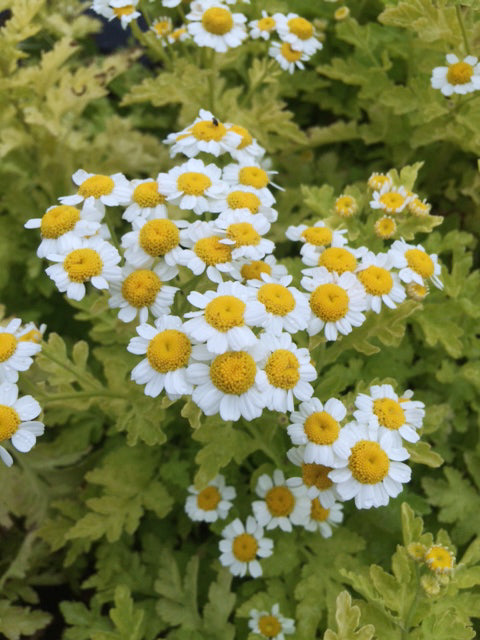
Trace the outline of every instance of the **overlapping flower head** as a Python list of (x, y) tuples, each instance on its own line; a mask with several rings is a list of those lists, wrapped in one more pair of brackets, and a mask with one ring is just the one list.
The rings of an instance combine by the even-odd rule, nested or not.
[[(383, 506), (399, 494), (411, 475), (407, 446), (419, 440), (425, 409), (409, 389), (399, 393), (389, 384), (374, 385), (351, 400), (315, 397), (320, 365), (311, 352), (312, 338), (326, 347), (351, 333), (376, 314), (389, 313), (406, 301), (405, 285), (442, 287), (437, 257), (399, 238), (378, 254), (360, 244), (349, 246), (348, 222), (363, 209), (345, 193), (335, 228), (325, 219), (288, 227), (286, 234), (305, 265), (298, 283), (274, 256), (275, 244), (267, 235), (278, 217), (274, 172), (264, 168), (265, 151), (248, 131), (239, 124), (224, 122), (203, 108), (194, 122), (165, 139), (175, 166), (150, 178), (128, 180), (125, 176), (76, 172), (72, 177), (77, 193), (60, 197), (61, 204), (48, 209), (42, 217), (29, 220), (25, 226), (41, 230), (40, 256), (53, 263), (45, 271), (67, 297), (81, 301), (90, 285), (102, 291), (120, 321), (131, 324), (131, 338), (127, 349), (138, 358), (130, 377), (144, 388), (145, 402), (157, 402), (164, 393), (171, 402), (184, 398), (197, 405), (205, 416), (215, 416), (241, 430), (254, 420), (266, 421), (273, 411), (286, 416), (285, 456), (273, 469), (260, 475), (251, 491), (251, 511), (226, 523), (219, 542), (220, 560), (236, 576), (262, 576), (262, 561), (274, 553), (274, 542), (264, 533), (277, 528), (286, 535), (299, 528), (328, 538), (343, 519), (343, 502), (353, 500), (358, 509)], [(212, 523), (228, 519), (238, 491), (220, 473), (205, 486), (190, 486), (184, 509), (193, 521)], [(400, 208), (399, 200), (413, 198), (388, 175), (376, 174), (369, 179), (371, 215), (379, 205)], [(123, 231), (117, 242), (115, 231)]]

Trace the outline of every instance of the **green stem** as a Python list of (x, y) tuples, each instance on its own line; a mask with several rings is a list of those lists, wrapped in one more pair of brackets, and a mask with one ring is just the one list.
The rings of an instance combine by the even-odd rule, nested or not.
[(216, 52), (212, 49), (209, 64), (210, 69), (210, 73), (208, 77), (209, 97), (209, 101), (210, 109), (211, 113), (215, 115), (215, 84), (217, 72), (216, 63)]
[(408, 640), (410, 630), (412, 626), (412, 622), (416, 611), (419, 599), (420, 591), (419, 573), (417, 565), (415, 566), (416, 580), (416, 589), (414, 598), (411, 604), (406, 617), (403, 625), (402, 630), (401, 640)]
[[(75, 375), (76, 379), (85, 387), (90, 387), (91, 390), (98, 390), (102, 388), (101, 385), (92, 383), (89, 377), (82, 374), (74, 367), (57, 358), (50, 353), (46, 350), (43, 350), (40, 355), (50, 360), (63, 368), (71, 373)], [(83, 378), (83, 383), (81, 382)]]
[(459, 5), (456, 5), (456, 13), (457, 19), (459, 24), (463, 39), (466, 52), (467, 55), (470, 55), (470, 47), (463, 20), (462, 13), (461, 9)]
[(76, 392), (69, 394), (58, 394), (52, 397), (45, 402), (43, 406), (47, 407), (53, 403), (68, 400), (74, 400), (80, 398), (88, 398), (99, 397), (112, 398), (126, 400), (125, 394), (123, 395), (101, 390), (103, 391), (82, 391)]
[(113, 214), (107, 207), (105, 214), (105, 221), (111, 236), (111, 240), (114, 245), (119, 252), (120, 250), (120, 246), (111, 215)]

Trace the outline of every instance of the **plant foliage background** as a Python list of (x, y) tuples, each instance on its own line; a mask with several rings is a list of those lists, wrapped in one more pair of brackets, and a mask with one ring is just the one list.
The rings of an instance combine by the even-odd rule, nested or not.
[[(94, 37), (103, 27), (78, 0), (3, 0), (0, 34), (0, 209), (2, 214), (0, 289), (6, 315), (47, 324), (48, 341), (20, 385), (41, 403), (48, 434), (11, 468), (0, 466), (0, 634), (11, 640), (23, 637), (74, 640), (231, 639), (248, 637), (248, 611), (279, 603), (283, 614), (296, 619), (296, 639), (468, 639), (480, 628), (480, 467), (479, 430), (480, 353), (477, 328), (480, 316), (480, 276), (475, 263), (480, 209), (480, 113), (478, 99), (447, 100), (430, 86), (431, 71), (449, 51), (466, 54), (456, 11), (462, 10), (472, 53), (480, 50), (480, 13), (475, 2), (448, 0), (365, 0), (351, 4), (349, 19), (334, 20), (335, 3), (269, 0), (241, 6), (251, 19), (263, 10), (299, 12), (324, 31), (324, 47), (300, 73), (285, 74), (254, 40), (217, 57), (214, 69), (198, 46), (163, 49), (144, 33), (113, 52), (102, 51)], [(79, 303), (67, 303), (44, 273), (33, 234), (22, 229), (26, 220), (42, 214), (58, 197), (71, 192), (71, 176), (78, 167), (103, 174), (122, 172), (132, 179), (168, 170), (171, 163), (162, 139), (193, 121), (201, 107), (211, 109), (219, 118), (245, 125), (266, 149), (285, 191), (278, 195), (279, 218), (270, 236), (277, 244), (277, 255), (297, 276), (301, 268), (284, 233), (289, 224), (324, 217), (342, 191), (364, 198), (370, 173), (407, 167), (402, 177), (432, 203), (432, 213), (443, 218), (441, 226), (417, 229), (416, 241), (442, 257), (444, 292), (431, 292), (417, 314), (413, 301), (390, 321), (376, 317), (346, 339), (316, 353), (319, 376), (315, 394), (324, 399), (338, 393), (348, 400), (374, 382), (395, 379), (400, 389), (411, 388), (427, 408), (421, 447), (412, 452), (413, 478), (399, 498), (382, 508), (359, 511), (348, 505), (344, 522), (329, 540), (297, 529), (287, 536), (272, 532), (276, 554), (264, 562), (264, 577), (254, 580), (234, 579), (218, 561), (218, 536), (224, 525), (193, 524), (183, 511), (187, 487), (194, 479), (200, 486), (222, 469), (238, 493), (233, 515), (246, 518), (258, 475), (271, 472), (279, 459), (287, 469), (285, 417), (269, 412), (248, 432), (223, 423), (218, 416), (203, 422), (191, 401), (153, 401), (129, 378), (136, 359), (125, 350), (132, 331), (93, 293)], [(458, 569), (437, 594), (421, 590), (422, 569), (405, 550), (411, 542), (428, 543), (432, 538), (456, 550)], [(347, 220), (351, 237), (380, 251), (382, 245), (365, 219)], [(152, 16), (163, 12), (160, 2), (145, 3)]]

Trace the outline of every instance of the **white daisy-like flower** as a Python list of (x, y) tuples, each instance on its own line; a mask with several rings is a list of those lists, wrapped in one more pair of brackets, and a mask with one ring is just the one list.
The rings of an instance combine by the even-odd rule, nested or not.
[(131, 21), (141, 17), (141, 13), (136, 10), (139, 0), (110, 0), (110, 5), (113, 11), (113, 15), (110, 19), (116, 18), (120, 20), (122, 28), (126, 29)]
[(395, 443), (400, 447), (402, 439), (411, 442), (416, 442), (420, 439), (417, 430), (422, 427), (425, 410), (425, 406), (423, 402), (410, 400), (414, 393), (409, 390), (403, 397), (399, 398), (390, 384), (370, 386), (369, 395), (361, 393), (356, 397), (355, 402), (357, 409), (354, 413), (354, 417), (359, 424), (364, 424), (371, 428), (379, 428), (381, 434), (388, 432), (395, 436)]
[(364, 288), (353, 273), (346, 272), (339, 276), (335, 273), (331, 273), (322, 267), (310, 270), (311, 277), (303, 276), (301, 283), (304, 289), (311, 292), (309, 302), (312, 313), (307, 330), (310, 335), (314, 335), (324, 329), (326, 341), (333, 341), (338, 338), (338, 334), (347, 335), (351, 332), (353, 327), (360, 327), (366, 319), (363, 313), (367, 306), (366, 296)]
[(183, 247), (187, 247), (183, 254), (181, 264), (190, 269), (194, 275), (199, 275), (206, 270), (207, 276), (212, 282), (219, 283), (223, 281), (222, 274), (230, 273), (233, 269), (232, 262), (232, 251), (231, 246), (221, 242), (223, 234), (212, 222), (196, 221), (180, 232), (180, 241)]
[(249, 613), (250, 619), (248, 624), (253, 633), (258, 634), (270, 640), (285, 640), (285, 635), (290, 635), (295, 633), (295, 620), (286, 618), (280, 614), (279, 604), (274, 604), (270, 611), (259, 611), (253, 608)]
[(198, 405), (207, 416), (219, 413), (222, 419), (226, 421), (238, 421), (242, 415), (248, 421), (260, 417), (265, 407), (265, 383), (258, 367), (258, 363), (264, 355), (262, 346), (257, 344), (252, 347), (243, 349), (239, 351), (229, 351), (215, 356), (210, 353), (205, 345), (198, 345), (193, 352), (194, 359), (205, 362), (197, 362), (190, 365), (187, 372), (189, 381), (195, 386), (191, 399)]
[(437, 67), (432, 70), (431, 85), (433, 89), (440, 89), (443, 95), (448, 97), (455, 93), (463, 95), (474, 91), (480, 89), (480, 64), (477, 57), (468, 55), (461, 61), (456, 55), (451, 53), (446, 56), (448, 66)]
[[(13, 446), (22, 453), (29, 452), (36, 442), (36, 438), (44, 433), (44, 423), (34, 420), (41, 413), (41, 408), (38, 402), (30, 395), (18, 398), (18, 389), (16, 385), (4, 381), (0, 386), (0, 442), (10, 439)], [(0, 446), (0, 457), (7, 466), (12, 466), (13, 459), (3, 446)]]
[(301, 468), (302, 476), (288, 478), (287, 485), (291, 488), (304, 487), (308, 498), (313, 499), (318, 498), (322, 506), (327, 509), (332, 507), (339, 498), (335, 485), (329, 474), (333, 469), (333, 467), (314, 463), (305, 463), (304, 456), (305, 447), (295, 447), (287, 450), (287, 458), (295, 465)]
[(347, 230), (336, 230), (334, 231), (327, 227), (323, 221), (317, 221), (312, 227), (305, 224), (297, 225), (299, 226), (290, 225), (287, 229), (285, 234), (287, 238), (293, 241), (298, 241), (302, 242), (301, 253), (303, 252), (304, 248), (317, 253), (317, 262), (314, 263), (318, 265), (318, 258), (321, 252), (327, 247), (342, 247), (347, 243), (347, 239), (343, 236), (347, 233)]
[(250, 38), (255, 39), (261, 38), (265, 40), (269, 40), (272, 33), (275, 31), (277, 23), (275, 17), (270, 15), (264, 10), (261, 11), (262, 17), (259, 19), (249, 22), (250, 32)]
[(278, 212), (271, 207), (275, 201), (271, 193), (266, 188), (262, 194), (252, 187), (240, 185), (236, 185), (231, 187), (225, 197), (219, 203), (219, 210), (222, 212), (238, 212), (263, 215), (269, 222), (275, 222), (278, 217)]
[(178, 133), (170, 133), (164, 141), (167, 145), (173, 145), (169, 153), (173, 157), (178, 153), (182, 153), (188, 157), (192, 158), (203, 152), (211, 154), (217, 157), (226, 152), (230, 153), (240, 143), (241, 139), (240, 135), (228, 129), (226, 125), (218, 120), (210, 111), (200, 109), (199, 115), (193, 123)]
[(292, 423), (287, 427), (287, 431), (294, 445), (305, 445), (304, 454), (304, 462), (313, 463), (333, 467), (336, 459), (336, 449), (341, 429), (340, 423), (346, 417), (346, 408), (338, 399), (330, 398), (324, 405), (318, 398), (311, 398), (301, 404), (298, 411), (293, 412), (290, 418)]
[(294, 49), (290, 43), (286, 42), (278, 43), (280, 42), (272, 42), (268, 52), (270, 56), (274, 58), (280, 65), (283, 69), (293, 75), (296, 67), (302, 70), (305, 68), (303, 62), (308, 60), (309, 56), (300, 50)]
[(98, 210), (94, 207), (90, 207), (81, 211), (73, 206), (65, 205), (56, 205), (48, 208), (42, 218), (33, 218), (28, 220), (24, 226), (29, 229), (39, 228), (42, 240), (37, 250), (37, 257), (44, 258), (50, 253), (61, 252), (64, 240), (73, 236), (84, 237), (94, 235), (100, 228), (99, 215)]
[(128, 181), (123, 174), (117, 173), (110, 176), (99, 174), (88, 173), (81, 168), (72, 175), (72, 180), (78, 187), (77, 194), (73, 195), (60, 197), (59, 200), (63, 205), (76, 205), (84, 202), (86, 206), (94, 205), (98, 208), (100, 212), (104, 213), (104, 205), (109, 206), (117, 206), (126, 204), (129, 200), (130, 194), (130, 189)]
[(62, 253), (48, 255), (47, 260), (58, 263), (48, 267), (45, 272), (55, 283), (60, 292), (66, 292), (67, 297), (76, 300), (82, 300), (86, 292), (85, 283), (90, 282), (96, 289), (109, 289), (109, 283), (121, 279), (121, 268), (117, 266), (120, 261), (120, 256), (116, 248), (108, 242), (96, 236), (88, 239), (73, 237), (64, 245)]
[(408, 244), (402, 239), (394, 242), (389, 251), (394, 266), (399, 269), (399, 276), (401, 281), (408, 283), (414, 282), (423, 286), (429, 279), (438, 289), (443, 289), (443, 284), (439, 277), (441, 274), (441, 268), (436, 254), (427, 254), (422, 245), (412, 245)]
[(173, 303), (178, 287), (166, 286), (164, 282), (172, 278), (172, 270), (164, 263), (160, 263), (150, 269), (136, 269), (130, 265), (125, 265), (122, 270), (121, 280), (110, 285), (110, 297), (108, 303), (110, 308), (119, 308), (118, 318), (124, 322), (130, 322), (136, 318), (138, 313), (140, 323), (147, 323), (149, 312), (155, 317), (168, 314)]
[(43, 340), (47, 325), (43, 322), (38, 328), (34, 322), (30, 322), (25, 325), (19, 328), (16, 335), (19, 341), (27, 341), (35, 343), (40, 345)]
[(240, 136), (240, 141), (235, 150), (231, 150), (231, 155), (234, 160), (239, 163), (258, 163), (265, 154), (265, 149), (259, 145), (257, 141), (250, 133), (247, 129), (239, 125), (230, 123), (225, 125), (232, 131)]
[(263, 537), (263, 529), (257, 522), (253, 516), (248, 516), (245, 525), (238, 518), (224, 528), (222, 532), (222, 539), (219, 543), (219, 548), (221, 552), (220, 561), (222, 565), (228, 567), (232, 575), (244, 577), (248, 573), (255, 579), (263, 574), (261, 565), (257, 558), (265, 558), (271, 556), (273, 552), (273, 540)]
[(273, 15), (276, 22), (276, 30), (281, 39), (286, 43), (290, 44), (293, 50), (299, 51), (311, 56), (317, 51), (322, 49), (323, 45), (315, 36), (315, 31), (314, 26), (311, 22), (300, 16), (294, 13), (290, 13), (286, 15), (278, 13)]
[(411, 468), (402, 462), (410, 457), (407, 450), (399, 445), (397, 440), (391, 432), (383, 433), (377, 428), (372, 428), (354, 423), (351, 423), (342, 429), (339, 440), (341, 455), (336, 462), (335, 469), (329, 473), (329, 477), (336, 483), (336, 490), (344, 501), (354, 498), (356, 507), (360, 509), (384, 506), (388, 504), (390, 497), (394, 498), (398, 496), (403, 488), (403, 483), (409, 482), (411, 478)]
[(18, 371), (27, 371), (33, 362), (32, 357), (41, 350), (41, 345), (36, 342), (22, 339), (24, 334), (21, 327), (22, 321), (18, 318), (14, 318), (4, 326), (0, 326), (0, 382), (5, 381), (12, 383), (18, 382)]
[(396, 231), (397, 225), (395, 221), (392, 217), (388, 216), (383, 216), (375, 222), (374, 228), (375, 234), (383, 240), (388, 239), (392, 237)]
[(233, 505), (232, 500), (236, 499), (236, 489), (232, 486), (226, 486), (224, 476), (220, 474), (211, 480), (205, 488), (199, 491), (192, 485), (187, 488), (190, 494), (186, 500), (185, 511), (192, 521), (215, 522), (220, 519), (225, 519)]
[(310, 502), (303, 487), (291, 488), (287, 486), (284, 474), (281, 470), (277, 469), (273, 473), (273, 480), (268, 474), (262, 474), (258, 479), (255, 491), (258, 496), (264, 500), (252, 502), (252, 510), (257, 522), (268, 530), (274, 529), (278, 527), (283, 531), (292, 532), (292, 525), (300, 525), (304, 524), (308, 516), (310, 508)]
[(133, 220), (140, 217), (147, 220), (159, 218), (167, 218), (168, 215), (165, 196), (158, 191), (158, 184), (156, 180), (150, 179), (145, 179), (141, 180), (132, 180), (129, 185), (130, 191), (130, 197), (128, 202), (126, 203), (127, 207), (121, 217), (128, 222), (133, 222)]
[(213, 164), (206, 165), (200, 160), (192, 158), (180, 166), (175, 167), (168, 172), (159, 174), (157, 179), (160, 192), (165, 195), (167, 201), (177, 205), (182, 209), (191, 210), (197, 215), (201, 215), (206, 211), (215, 212), (219, 211), (219, 200), (225, 196), (227, 187), (221, 179), (221, 170)]
[(191, 11), (186, 17), (189, 21), (187, 29), (198, 46), (211, 48), (220, 53), (226, 52), (230, 48), (238, 47), (247, 38), (247, 32), (245, 28), (246, 17), (240, 13), (232, 13), (223, 3), (210, 0), (195, 0), (191, 5)]
[(188, 222), (181, 220), (173, 220), (162, 218), (147, 220), (143, 218), (135, 218), (132, 224), (133, 230), (123, 235), (121, 239), (121, 246), (125, 249), (124, 256), (127, 262), (137, 268), (148, 268), (158, 259), (163, 259), (171, 269), (172, 277), (178, 272), (177, 264), (181, 264), (184, 251), (180, 246), (180, 228), (187, 226)]
[(413, 193), (413, 197), (410, 201), (408, 205), (408, 210), (414, 215), (418, 217), (428, 216), (431, 210), (432, 204), (428, 203), (426, 199), (421, 200), (419, 196)]
[(369, 251), (362, 259), (356, 273), (357, 277), (364, 287), (366, 293), (367, 309), (371, 309), (376, 313), (380, 313), (382, 302), (388, 307), (393, 309), (406, 298), (405, 288), (401, 285), (398, 273), (392, 272), (393, 262), (391, 255), (383, 253), (376, 255)]
[(178, 42), (182, 42), (191, 38), (185, 25), (173, 30), (167, 37), (168, 44), (174, 44)]
[(266, 198), (274, 198), (269, 190), (269, 185), (282, 190), (283, 189), (271, 181), (271, 176), (279, 172), (267, 170), (255, 163), (244, 163), (233, 163), (226, 166), (223, 169), (222, 177), (225, 182), (233, 187), (239, 185), (254, 189), (257, 194)]
[(369, 202), (371, 209), (379, 209), (384, 211), (388, 214), (394, 214), (402, 212), (407, 206), (412, 198), (403, 186), (397, 187), (393, 187), (387, 183), (379, 190), (373, 192), (373, 199)]
[(273, 282), (280, 282), (282, 278), (288, 275), (287, 269), (284, 265), (278, 264), (276, 258), (272, 255), (266, 255), (263, 260), (246, 260), (244, 259), (236, 260), (232, 265), (231, 277), (237, 280), (249, 283), (253, 280), (263, 281), (263, 274), (267, 275), (271, 278)]
[(393, 186), (392, 179), (388, 175), (380, 173), (375, 172), (371, 174), (368, 180), (368, 184), (369, 188), (375, 191), (379, 191), (383, 189), (387, 191)]
[(232, 246), (232, 257), (234, 260), (242, 258), (253, 260), (261, 260), (266, 255), (272, 253), (275, 247), (273, 242), (263, 237), (270, 229), (270, 224), (266, 218), (260, 214), (252, 214), (241, 210), (239, 211), (227, 211), (221, 214), (214, 222), (215, 226), (224, 232), (226, 237), (223, 238), (221, 242)]
[(318, 498), (313, 498), (310, 503), (310, 512), (307, 521), (304, 525), (305, 529), (309, 531), (318, 531), (322, 537), (327, 538), (331, 537), (333, 532), (333, 528), (337, 527), (343, 520), (343, 503), (335, 503), (329, 508), (324, 508), (321, 504)]
[(168, 36), (172, 31), (172, 21), (170, 17), (164, 16), (160, 16), (153, 21), (150, 29), (158, 38), (162, 39)]
[[(345, 246), (318, 247), (306, 242), (300, 249), (302, 262), (308, 266), (313, 267), (321, 266), (326, 268), (328, 271), (337, 273), (339, 275), (346, 272), (353, 272), (357, 269), (358, 260), (364, 256), (369, 250), (365, 247), (353, 248)], [(305, 270), (302, 272), (308, 274), (310, 270)]]
[(262, 306), (257, 308), (257, 315), (254, 320), (255, 325), (263, 328), (267, 333), (279, 335), (284, 331), (294, 334), (306, 328), (310, 314), (308, 300), (305, 294), (294, 287), (289, 286), (292, 280), (292, 276), (288, 275), (276, 280), (263, 272), (260, 280), (256, 279), (249, 282), (249, 294), (251, 299), (259, 302)]
[(186, 321), (184, 327), (186, 332), (200, 343), (205, 343), (210, 354), (220, 354), (230, 350), (239, 350), (251, 347), (257, 343), (257, 338), (250, 327), (253, 325), (252, 319), (257, 316), (259, 303), (249, 300), (248, 292), (245, 286), (238, 282), (227, 282), (219, 284), (216, 291), (209, 290), (204, 293), (192, 292), (188, 295), (188, 302), (201, 310), (184, 313), (184, 317), (191, 319)]
[(147, 356), (131, 371), (131, 379), (141, 385), (145, 384), (145, 395), (156, 398), (164, 389), (168, 397), (172, 400), (176, 400), (182, 396), (191, 394), (193, 387), (187, 377), (187, 367), (189, 363), (192, 350), (192, 342), (185, 331), (180, 317), (165, 315), (155, 320), (154, 327), (148, 324), (141, 324), (136, 329), (138, 335), (130, 340), (127, 349), (130, 353)]

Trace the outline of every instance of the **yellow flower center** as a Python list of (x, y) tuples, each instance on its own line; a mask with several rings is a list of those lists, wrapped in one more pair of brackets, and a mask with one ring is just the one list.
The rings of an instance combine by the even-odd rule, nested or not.
[(269, 183), (269, 179), (268, 175), (264, 170), (259, 167), (253, 166), (249, 166), (247, 167), (243, 167), (239, 172), (239, 180), (240, 184), (258, 189), (266, 187)]
[(397, 225), (393, 219), (386, 216), (380, 219), (376, 222), (374, 226), (375, 232), (377, 236), (383, 239), (387, 239), (391, 237), (395, 233)]
[(274, 638), (282, 631), (282, 627), (279, 621), (275, 616), (271, 615), (265, 615), (260, 617), (258, 623), (258, 627), (262, 635), (268, 638)]
[(257, 368), (254, 359), (247, 353), (243, 351), (237, 352), (227, 352), (216, 357), (213, 361), (210, 368), (210, 377), (213, 383), (218, 389), (224, 393), (229, 394), (241, 395), (250, 389), (254, 385)]
[(343, 7), (339, 7), (334, 13), (334, 18), (337, 20), (342, 20), (348, 17), (350, 13), (350, 9), (348, 7), (344, 6)]
[(147, 350), (147, 358), (150, 365), (155, 371), (163, 374), (185, 367), (188, 363), (191, 352), (191, 343), (187, 336), (182, 332), (172, 329), (167, 329), (157, 334), (149, 343)]
[(389, 293), (393, 286), (393, 278), (387, 269), (372, 265), (361, 271), (357, 275), (364, 287), (367, 293), (377, 297)]
[(216, 487), (212, 486), (208, 486), (202, 491), (197, 495), (197, 507), (205, 511), (214, 510), (217, 506), (221, 499), (220, 493)]
[(293, 389), (300, 379), (299, 368), (299, 363), (297, 357), (292, 353), (285, 349), (278, 349), (271, 354), (268, 359), (265, 367), (265, 371), (270, 384), (275, 387), (285, 389)]
[(305, 421), (304, 428), (305, 433), (310, 441), (320, 445), (329, 445), (337, 440), (340, 429), (339, 423), (328, 413), (324, 411), (312, 413)]
[(261, 274), (263, 273), (271, 275), (272, 270), (271, 266), (266, 263), (262, 261), (252, 261), (249, 263), (247, 263), (242, 266), (240, 271), (242, 276), (244, 280), (256, 279), (261, 280)]
[(169, 21), (165, 20), (161, 21), (157, 21), (153, 26), (153, 27), (158, 36), (163, 36), (169, 33), (171, 29), (171, 25)]
[(256, 538), (252, 535), (247, 533), (243, 533), (234, 538), (232, 546), (232, 552), (236, 559), (241, 562), (249, 562), (255, 559), (258, 548), (258, 544)]
[(315, 246), (325, 246), (330, 244), (332, 240), (332, 231), (326, 227), (312, 227), (304, 230), (301, 235), (305, 240), (306, 242)]
[(128, 6), (113, 8), (114, 14), (115, 14), (117, 18), (119, 18), (123, 16), (131, 15), (134, 11), (134, 6), (132, 5), (126, 5)]
[(191, 133), (196, 139), (206, 141), (219, 141), (223, 138), (227, 131), (225, 126), (221, 122), (210, 120), (208, 121), (202, 121), (195, 124), (191, 129)]
[(405, 256), (409, 267), (423, 278), (430, 278), (434, 273), (434, 264), (430, 256), (423, 251), (418, 249), (410, 249), (405, 252)]
[(74, 250), (67, 255), (63, 262), (63, 266), (69, 277), (70, 281), (78, 283), (83, 283), (92, 278), (101, 274), (103, 267), (103, 263), (100, 256), (97, 251), (88, 248)]
[(155, 219), (146, 222), (140, 230), (139, 237), (139, 245), (146, 253), (152, 257), (157, 257), (165, 255), (179, 244), (179, 232), (177, 227), (171, 220), (165, 219)]
[(281, 49), (281, 53), (284, 58), (289, 62), (295, 62), (299, 61), (302, 56), (302, 52), (293, 49), (289, 43), (283, 42)]
[(314, 486), (321, 491), (329, 489), (333, 484), (332, 480), (327, 476), (332, 469), (333, 468), (322, 465), (311, 463), (302, 463), (302, 475), (303, 483), (308, 487)]
[(411, 298), (421, 303), (428, 293), (428, 287), (426, 286), (420, 285), (417, 283), (412, 282), (407, 285), (407, 292), (410, 298)]
[(195, 243), (194, 250), (195, 254), (208, 266), (212, 266), (229, 262), (231, 259), (231, 247), (221, 242), (217, 236), (211, 236), (213, 237), (202, 238)]
[(311, 507), (310, 516), (313, 520), (322, 522), (328, 519), (330, 513), (330, 509), (326, 509), (322, 507), (318, 499), (317, 498), (311, 501)]
[(377, 191), (381, 189), (385, 184), (390, 182), (390, 178), (388, 176), (381, 174), (372, 174), (368, 181), (368, 186), (372, 189)]
[(410, 210), (414, 215), (421, 216), (426, 215), (430, 212), (431, 206), (430, 204), (423, 202), (417, 197), (412, 200), (408, 205)]
[(227, 229), (227, 238), (235, 242), (235, 249), (241, 246), (250, 245), (255, 246), (259, 244), (261, 240), (261, 236), (257, 232), (252, 224), (244, 222), (240, 223), (235, 223), (230, 225)]
[(338, 197), (335, 204), (335, 210), (337, 214), (343, 217), (349, 217), (353, 215), (356, 211), (357, 206), (354, 198), (350, 196), (346, 195)]
[(306, 40), (312, 37), (314, 32), (313, 25), (307, 20), (301, 17), (291, 18), (288, 22), (288, 26), (291, 33), (292, 33), (302, 40)]
[[(18, 338), (18, 341), (21, 342), (27, 341), (34, 342), (38, 344), (42, 342), (43, 336), (41, 332), (38, 329), (34, 328), (29, 331)], [(1, 360), (1, 355), (0, 357), (0, 362)], [(1, 333), (0, 336), (2, 335)]]
[(178, 40), (181, 36), (187, 33), (187, 29), (185, 28), (181, 28), (174, 30), (170, 35), (174, 40)]
[(403, 206), (405, 202), (405, 198), (401, 194), (397, 192), (388, 192), (381, 195), (379, 199), (384, 206), (383, 208), (390, 213), (396, 213), (397, 209)]
[(188, 195), (193, 195), (198, 196), (203, 195), (206, 190), (212, 185), (212, 183), (209, 177), (202, 173), (196, 172), (186, 172), (177, 177), (177, 185), (178, 189)]
[(242, 140), (238, 146), (237, 149), (241, 150), (252, 144), (253, 140), (252, 136), (247, 129), (238, 125), (234, 125), (230, 127), (229, 131), (232, 131), (237, 134), (241, 136)]
[(230, 295), (225, 295), (217, 297), (207, 304), (205, 311), (205, 321), (217, 330), (222, 332), (226, 332), (235, 327), (243, 326), (244, 320), (245, 303), (240, 299)]
[(458, 62), (448, 66), (447, 77), (448, 82), (452, 85), (459, 85), (468, 83), (473, 75), (474, 70), (472, 66), (465, 62)]
[(257, 28), (261, 31), (265, 31), (270, 32), (275, 26), (275, 20), (271, 17), (267, 16), (258, 20), (257, 24)]
[(286, 486), (277, 486), (268, 491), (265, 498), (268, 509), (274, 517), (282, 517), (290, 515), (294, 509), (295, 499), (291, 491)]
[(113, 190), (114, 186), (114, 182), (112, 178), (108, 176), (98, 174), (100, 175), (95, 175), (88, 178), (79, 186), (77, 194), (85, 198), (91, 197), (98, 198), (105, 195), (109, 195)]
[(270, 313), (283, 317), (292, 311), (295, 307), (295, 300), (288, 288), (282, 285), (274, 283), (268, 283), (260, 287), (257, 296), (258, 300), (265, 305), (266, 310)]
[(373, 406), (373, 412), (377, 417), (380, 425), (392, 430), (398, 430), (405, 422), (405, 414), (399, 403), (389, 398), (382, 398), (374, 401)]
[(363, 484), (376, 484), (380, 482), (387, 476), (389, 468), (389, 460), (387, 455), (376, 441), (361, 440), (354, 445), (350, 453), (348, 466), (354, 478), (359, 482)]
[(223, 35), (232, 30), (233, 24), (233, 20), (231, 12), (227, 8), (213, 7), (205, 11), (202, 17), (202, 24), (207, 32), (217, 35)]
[(355, 270), (357, 263), (355, 256), (347, 250), (342, 248), (332, 247), (331, 248), (325, 249), (320, 256), (318, 263), (320, 266), (324, 266), (330, 272), (336, 271), (339, 275), (345, 272), (352, 272)]
[(16, 349), (17, 344), (17, 340), (15, 336), (10, 333), (2, 332), (0, 335), (0, 362), (4, 362), (10, 358), (14, 353)]
[(345, 290), (336, 284), (323, 284), (316, 288), (312, 293), (310, 297), (310, 307), (315, 315), (325, 322), (335, 322), (344, 317), (348, 311), (349, 298)]
[(17, 412), (12, 408), (8, 406), (4, 405), (0, 405), (0, 442), (7, 439), (11, 438), (17, 430), (20, 423), (20, 418)]
[(154, 272), (149, 270), (137, 270), (128, 275), (125, 279), (122, 285), (122, 294), (125, 300), (132, 306), (136, 308), (149, 307), (154, 303), (156, 297), (162, 286), (162, 282)]
[(80, 214), (79, 210), (72, 206), (64, 205), (59, 205), (46, 212), (42, 218), (41, 223), (41, 234), (43, 238), (55, 239), (72, 230), (80, 218)]
[(424, 558), (430, 569), (438, 573), (445, 573), (452, 569), (454, 564), (454, 555), (447, 549), (440, 545), (434, 545), (426, 551)]
[(152, 208), (165, 203), (166, 201), (165, 196), (159, 193), (156, 181), (150, 181), (138, 185), (134, 190), (133, 195), (133, 201), (142, 208)]
[(227, 202), (230, 209), (242, 209), (246, 208), (253, 214), (257, 213), (259, 209), (261, 202), (257, 195), (249, 192), (239, 191), (232, 191), (227, 197)]

